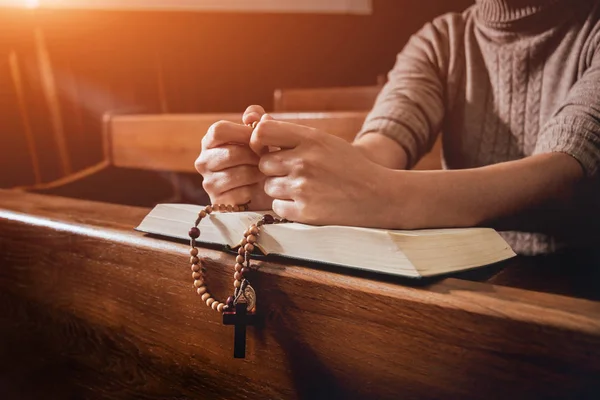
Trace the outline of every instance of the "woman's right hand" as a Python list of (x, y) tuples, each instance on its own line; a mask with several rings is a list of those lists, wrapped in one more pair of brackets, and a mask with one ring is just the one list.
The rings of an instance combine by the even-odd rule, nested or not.
[(212, 203), (241, 205), (250, 202), (249, 206), (251, 210), (270, 210), (272, 206), (272, 199), (264, 191), (265, 176), (258, 170), (259, 157), (249, 146), (252, 129), (249, 125), (260, 120), (265, 113), (264, 109), (259, 106), (249, 106), (243, 116), (243, 125), (227, 121), (219, 121), (212, 125), (203, 139), (201, 152), (195, 163), (196, 170), (203, 176), (203, 187), (210, 197)]

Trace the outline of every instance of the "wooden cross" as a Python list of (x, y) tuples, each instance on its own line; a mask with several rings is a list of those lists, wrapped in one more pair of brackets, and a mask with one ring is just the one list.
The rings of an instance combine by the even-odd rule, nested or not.
[(227, 312), (223, 313), (223, 323), (226, 325), (235, 325), (234, 336), (234, 358), (245, 358), (246, 342), (246, 325), (255, 325), (256, 314), (247, 314), (247, 304), (243, 303), (238, 303), (235, 307), (235, 312)]

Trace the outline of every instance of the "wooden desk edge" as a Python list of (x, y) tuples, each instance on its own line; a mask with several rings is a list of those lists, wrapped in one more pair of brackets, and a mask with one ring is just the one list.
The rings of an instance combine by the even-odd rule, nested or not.
[[(412, 287), (292, 265), (285, 265), (263, 262), (260, 267), (261, 274), (271, 274), (300, 281), (325, 283), (329, 286), (347, 291), (360, 291), (383, 297), (387, 301), (427, 304), (438, 307), (460, 310), (469, 313), (509, 319), (600, 336), (600, 303), (592, 301), (477, 282), (448, 278), (425, 287)], [(46, 229), (71, 233), (166, 253), (180, 257), (184, 266), (187, 256), (187, 245), (152, 238), (132, 230), (148, 210), (138, 208), (26, 193), (0, 191), (0, 220), (11, 221), (40, 228), (40, 233)], [(209, 249), (202, 249), (202, 256), (225, 268), (231, 261), (226, 253)], [(69, 210), (69, 214), (63, 214), (61, 210)], [(181, 282), (185, 285), (190, 282)]]

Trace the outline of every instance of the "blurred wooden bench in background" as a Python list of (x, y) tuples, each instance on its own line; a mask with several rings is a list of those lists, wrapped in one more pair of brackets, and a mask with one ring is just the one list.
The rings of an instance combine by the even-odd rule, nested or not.
[[(241, 123), (241, 114), (158, 114), (154, 115), (136, 115), (116, 116), (106, 119), (105, 140), (105, 154), (111, 164), (120, 167), (181, 172), (195, 172), (194, 162), (200, 152), (202, 138), (212, 124), (220, 120), (226, 120)], [(272, 114), (276, 119), (313, 127), (350, 141), (354, 138), (365, 118), (367, 112), (313, 112), (311, 113), (276, 113)]]
[(377, 96), (382, 86), (350, 86), (348, 87), (306, 88), (301, 88), (279, 89), (274, 92), (274, 112), (292, 112), (337, 111), (367, 111), (371, 109)]

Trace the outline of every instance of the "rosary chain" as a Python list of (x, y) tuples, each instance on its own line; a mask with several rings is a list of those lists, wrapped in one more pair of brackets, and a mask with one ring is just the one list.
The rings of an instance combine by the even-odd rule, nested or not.
[[(215, 299), (210, 293), (206, 284), (206, 269), (198, 256), (199, 252), (196, 246), (196, 241), (200, 236), (200, 230), (198, 226), (203, 219), (212, 213), (217, 212), (242, 212), (248, 210), (248, 204), (238, 205), (212, 204), (200, 211), (193, 227), (189, 230), (190, 244), (190, 259), (193, 281), (193, 286), (202, 300), (209, 307), (218, 312), (224, 312), (233, 309), (235, 304), (245, 295), (247, 287), (251, 289), (247, 276), (250, 271), (251, 254), (254, 249), (259, 237), (262, 226), (270, 224), (286, 223), (290, 221), (273, 217), (272, 215), (266, 214), (255, 224), (251, 224), (245, 232), (243, 238), (238, 245), (238, 253), (234, 267), (234, 292), (233, 296), (229, 296), (226, 302), (221, 302)], [(250, 312), (255, 311), (253, 306)]]

